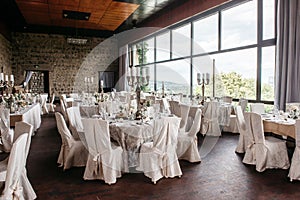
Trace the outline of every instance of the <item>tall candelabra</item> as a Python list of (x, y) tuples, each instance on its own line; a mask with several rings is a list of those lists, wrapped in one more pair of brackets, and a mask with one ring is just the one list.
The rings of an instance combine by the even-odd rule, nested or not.
[(210, 80), (210, 74), (208, 73), (197, 73), (197, 81), (198, 85), (202, 85), (202, 99), (201, 103), (203, 106), (205, 99), (205, 85), (208, 85)]
[(0, 91), (1, 95), (3, 95), (6, 90), (6, 94), (8, 89), (13, 87), (14, 85), (14, 76), (12, 75), (10, 75), (10, 82), (9, 80), (9, 76), (7, 75), (4, 76), (4, 73), (0, 73)]
[(90, 85), (93, 84), (93, 77), (85, 77), (84, 81), (87, 87), (87, 93), (89, 94)]
[(140, 97), (141, 89), (142, 86), (147, 86), (149, 83), (150, 77), (149, 73), (149, 69), (148, 68), (134, 67), (130, 67), (127, 76), (128, 85), (132, 88), (136, 87), (135, 92), (136, 92), (137, 108), (135, 119), (140, 119), (142, 118), (141, 105), (141, 101)]

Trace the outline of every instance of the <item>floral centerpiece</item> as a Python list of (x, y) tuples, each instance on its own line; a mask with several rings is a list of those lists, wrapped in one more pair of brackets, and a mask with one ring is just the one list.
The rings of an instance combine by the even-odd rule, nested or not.
[(289, 107), (289, 116), (290, 118), (297, 119), (300, 113), (299, 112), (299, 107), (295, 105), (293, 105)]

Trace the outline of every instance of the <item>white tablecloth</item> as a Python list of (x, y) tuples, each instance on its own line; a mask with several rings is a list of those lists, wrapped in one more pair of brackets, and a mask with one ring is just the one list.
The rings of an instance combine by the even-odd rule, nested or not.
[[(20, 119), (20, 120), (28, 123), (32, 125), (33, 125), (33, 130), (35, 131), (40, 127), (41, 123), (41, 107), (39, 103), (32, 105), (21, 111), (16, 113), (10, 114), (11, 119), (15, 117)], [(15, 124), (10, 124), (13, 125)]]

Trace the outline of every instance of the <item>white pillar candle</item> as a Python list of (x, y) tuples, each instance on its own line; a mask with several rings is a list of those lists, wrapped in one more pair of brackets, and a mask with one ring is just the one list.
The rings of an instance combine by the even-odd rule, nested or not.
[(12, 75), (10, 75), (10, 81), (13, 82), (14, 82), (14, 76)]
[(90, 83), (90, 78), (88, 77), (87, 79), (87, 83)]
[(210, 78), (210, 74), (208, 73), (206, 73), (206, 80), (209, 80)]
[(84, 80), (85, 84), (87, 81), (87, 77), (85, 77)]
[(140, 76), (140, 68), (138, 67), (136, 67), (136, 76)]
[(200, 76), (201, 78), (201, 73), (197, 73), (197, 80), (201, 80), (201, 79)]
[(103, 87), (103, 80), (100, 81), (100, 86)]
[(4, 73), (0, 73), (0, 81), (4, 81)]
[(10, 80), (8, 79), (8, 75), (5, 75), (5, 81), (6, 81)]
[(91, 77), (91, 83), (93, 83), (93, 77)]

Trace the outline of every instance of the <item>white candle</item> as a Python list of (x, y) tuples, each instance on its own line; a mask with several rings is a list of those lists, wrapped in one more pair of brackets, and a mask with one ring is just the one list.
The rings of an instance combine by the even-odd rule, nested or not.
[(6, 81), (10, 80), (8, 79), (8, 75), (5, 75), (5, 81)]
[(14, 76), (12, 75), (10, 75), (10, 81), (13, 82), (14, 82)]
[(4, 74), (2, 73), (0, 73), (0, 81), (4, 81)]
[(127, 76), (132, 76), (132, 71), (130, 67), (128, 69)]
[(100, 81), (100, 86), (103, 87), (103, 80)]
[(210, 74), (208, 73), (206, 73), (206, 80), (209, 80), (210, 78)]
[(136, 75), (135, 67), (132, 67), (131, 70), (131, 75), (134, 76)]
[(136, 76), (140, 76), (140, 68), (138, 67), (136, 67)]
[(91, 83), (93, 83), (93, 77), (91, 77)]
[(85, 84), (87, 81), (87, 77), (85, 77), (84, 80)]
[(89, 84), (90, 82), (90, 78), (88, 76), (87, 81)]
[(142, 70), (142, 77), (145, 77), (146, 75), (146, 69), (145, 68), (141, 68)]
[(147, 66), (146, 71), (146, 76), (150, 76), (149, 66), (148, 68)]

